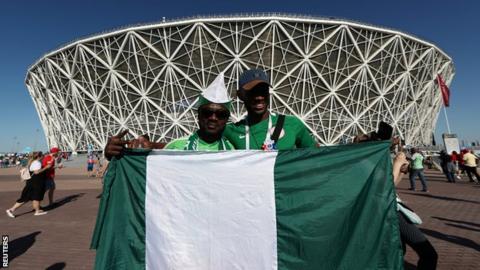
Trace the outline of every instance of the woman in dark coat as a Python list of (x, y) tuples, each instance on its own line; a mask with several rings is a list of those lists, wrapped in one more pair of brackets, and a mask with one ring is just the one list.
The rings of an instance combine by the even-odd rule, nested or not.
[(35, 211), (34, 215), (37, 216), (48, 213), (40, 209), (40, 200), (42, 202), (45, 191), (45, 176), (44, 172), (50, 168), (52, 164), (49, 164), (43, 168), (40, 160), (42, 156), (42, 152), (34, 152), (31, 157), (28, 163), (27, 167), (30, 173), (31, 177), (30, 179), (26, 181), (25, 187), (23, 189), (20, 197), (12, 207), (12, 208), (6, 210), (7, 215), (12, 218), (15, 218), (14, 211), (29, 201), (32, 201), (32, 206)]

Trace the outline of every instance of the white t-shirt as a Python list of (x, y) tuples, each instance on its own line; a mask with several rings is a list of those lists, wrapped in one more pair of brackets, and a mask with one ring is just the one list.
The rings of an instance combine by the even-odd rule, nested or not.
[(42, 166), (41, 162), (37, 160), (36, 160), (32, 162), (29, 168), (29, 170), (33, 172), (33, 171), (40, 170)]

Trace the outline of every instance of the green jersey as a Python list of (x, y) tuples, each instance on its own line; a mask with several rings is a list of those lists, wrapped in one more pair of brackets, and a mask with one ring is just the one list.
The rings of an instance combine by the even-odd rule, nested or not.
[(424, 168), (423, 166), (423, 162), (424, 158), (421, 154), (417, 153), (416, 153), (411, 157), (412, 159), (412, 169), (414, 169), (419, 170)]
[(187, 136), (176, 139), (167, 144), (164, 149), (177, 150), (184, 150), (207, 151), (231, 150), (235, 149), (232, 144), (227, 140), (223, 138), (212, 143), (208, 143), (199, 138), (197, 134), (195, 133), (190, 136)]
[[(270, 114), (271, 126), (269, 129), (269, 124), (270, 120), (268, 118), (254, 125), (247, 126), (246, 118), (236, 123), (227, 124), (226, 128), (223, 134), (233, 145), (237, 149), (261, 149), (267, 137), (267, 131), (269, 138), (273, 132), (279, 115)], [(306, 127), (298, 118), (294, 116), (286, 115), (283, 127), (276, 145), (276, 150), (285, 150), (297, 148), (302, 148), (315, 147), (316, 143)], [(249, 137), (247, 139), (247, 132)]]

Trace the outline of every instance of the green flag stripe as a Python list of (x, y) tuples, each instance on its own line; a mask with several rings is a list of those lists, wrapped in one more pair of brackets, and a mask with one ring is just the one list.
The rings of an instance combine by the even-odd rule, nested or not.
[(131, 151), (123, 158), (111, 162), (107, 173), (104, 179), (104, 187), (95, 230), (92, 241), (92, 248), (97, 249), (95, 264), (95, 269), (145, 269), (145, 203), (146, 159), (149, 151)]
[[(395, 196), (391, 173), (391, 164), (388, 149), (388, 143), (367, 143), (365, 144), (279, 152), (274, 167), (277, 231), (278, 269), (401, 269), (403, 264), (395, 202)], [(96, 269), (145, 269), (145, 207), (146, 159), (148, 152), (134, 151), (125, 154), (123, 158), (112, 161), (104, 182), (104, 189), (91, 248), (97, 248)]]
[(280, 151), (276, 159), (275, 169), (278, 269), (403, 269), (403, 262), (395, 203), (395, 194), (392, 178), (388, 143), (365, 143), (367, 144), (287, 151)]

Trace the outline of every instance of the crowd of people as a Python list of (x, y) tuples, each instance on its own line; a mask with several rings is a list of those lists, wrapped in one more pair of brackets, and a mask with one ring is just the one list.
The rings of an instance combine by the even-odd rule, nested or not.
[[(13, 152), (15, 153), (1, 154), (0, 157), (0, 168), (19, 167), (25, 167), (27, 164), (32, 153), (19, 153)], [(70, 160), (71, 156), (71, 152), (62, 152), (60, 156), (57, 158), (60, 160)]]
[(1, 156), (0, 157), (0, 168), (6, 168), (20, 166), (25, 166), (25, 165), (28, 161), (28, 154), (20, 153), (12, 153)]
[(90, 177), (103, 177), (107, 167), (107, 161), (105, 161), (100, 153), (96, 152), (91, 152), (93, 153), (88, 153), (87, 158), (87, 176)]
[(441, 151), (440, 156), (440, 163), (442, 170), (446, 177), (448, 182), (453, 183), (457, 180), (461, 180), (463, 175), (467, 175), (470, 182), (480, 184), (480, 177), (477, 171), (478, 158), (475, 154), (473, 150), (466, 149), (462, 149), (460, 153), (453, 151), (450, 155), (444, 151)]

